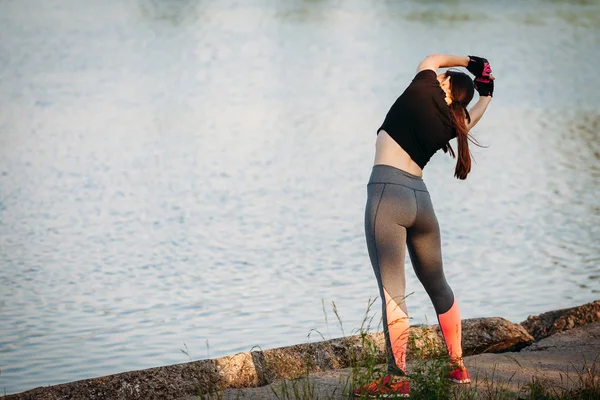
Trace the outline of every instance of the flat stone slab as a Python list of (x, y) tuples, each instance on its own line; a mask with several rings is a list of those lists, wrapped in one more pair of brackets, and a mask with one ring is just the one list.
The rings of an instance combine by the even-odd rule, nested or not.
[(590, 367), (595, 363), (596, 378), (600, 379), (600, 322), (589, 323), (554, 335), (541, 340), (518, 352), (497, 354), (482, 354), (468, 357), (467, 365), (470, 369), (470, 373), (483, 383), (487, 379), (500, 381), (509, 390), (514, 392), (529, 382), (535, 377), (548, 386), (563, 389), (571, 390), (577, 387), (579, 375), (587, 373), (586, 368)]
[[(469, 385), (456, 385), (456, 390), (475, 390), (481, 398), (487, 398), (490, 393), (512, 392), (517, 393), (535, 377), (545, 387), (560, 390), (571, 390), (577, 387), (579, 376), (586, 373), (586, 368), (596, 362), (596, 373), (600, 375), (600, 322), (595, 322), (565, 331), (546, 338), (520, 351), (496, 354), (488, 353), (464, 357), (464, 361), (468, 368), (473, 382)], [(307, 377), (293, 380), (278, 380), (271, 384), (258, 388), (228, 389), (211, 396), (187, 396), (176, 400), (188, 400), (221, 399), (225, 400), (244, 399), (256, 399), (275, 400), (287, 398), (334, 399), (348, 399), (352, 389), (347, 383), (352, 369), (347, 369), (333, 370), (311, 374)], [(294, 392), (300, 393), (299, 397), (293, 396)], [(285, 397), (286, 391), (292, 397)]]

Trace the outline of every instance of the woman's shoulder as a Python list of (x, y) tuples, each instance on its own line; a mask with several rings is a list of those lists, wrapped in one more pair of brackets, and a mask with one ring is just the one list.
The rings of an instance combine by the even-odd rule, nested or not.
[(415, 76), (412, 81), (414, 83), (418, 83), (422, 82), (427, 83), (434, 83), (439, 86), (439, 82), (437, 80), (437, 75), (433, 70), (429, 69), (425, 69), (420, 71), (415, 75)]
[(422, 99), (432, 99), (436, 102), (443, 102), (445, 105), (445, 94), (437, 79), (437, 75), (433, 70), (425, 69), (417, 73), (408, 87), (406, 88), (405, 93), (408, 97)]

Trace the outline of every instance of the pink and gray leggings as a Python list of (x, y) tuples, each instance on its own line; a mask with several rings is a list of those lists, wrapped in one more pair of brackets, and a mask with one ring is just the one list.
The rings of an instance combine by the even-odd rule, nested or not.
[(462, 357), (461, 338), (461, 324), (459, 308), (453, 293), (446, 280), (443, 269), (439, 226), (428, 191), (422, 179), (399, 169), (385, 165), (374, 165), (368, 185), (368, 195), (365, 216), (365, 231), (369, 255), (378, 284), (383, 305), (383, 323), (386, 342), (388, 373), (398, 375), (406, 374), (406, 352), (408, 340), (409, 322), (405, 300), (405, 252), (407, 247), (416, 275), (424, 287), (434, 306), (448, 350), (451, 359), (458, 360)]

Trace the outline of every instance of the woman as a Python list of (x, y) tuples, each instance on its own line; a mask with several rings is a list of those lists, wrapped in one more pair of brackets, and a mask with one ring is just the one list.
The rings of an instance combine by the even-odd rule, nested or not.
[[(492, 98), (494, 84), (491, 69), (486, 59), (473, 56), (466, 57), (434, 54), (427, 57), (420, 63), (413, 81), (392, 106), (378, 132), (374, 165), (369, 182), (365, 218), (365, 229), (368, 251), (378, 284), (383, 305), (383, 322), (389, 373), (381, 379), (355, 390), (356, 396), (391, 396), (408, 397), (409, 385), (405, 378), (396, 378), (406, 375), (406, 351), (408, 339), (409, 324), (405, 300), (405, 276), (404, 272), (405, 250), (407, 246), (415, 273), (429, 295), (435, 309), (451, 361), (450, 380), (456, 383), (470, 383), (470, 378), (462, 360), (460, 311), (458, 304), (443, 272), (439, 227), (427, 189), (422, 179), (422, 170), (434, 153), (441, 149), (456, 157), (449, 141), (456, 136), (458, 156), (454, 176), (465, 180), (471, 168), (471, 157), (469, 149), (469, 130), (480, 120)], [(474, 81), (466, 74), (452, 70), (436, 75), (440, 67), (465, 66), (475, 77)], [(468, 112), (466, 108), (473, 96), (475, 88), (480, 96), (478, 101)]]

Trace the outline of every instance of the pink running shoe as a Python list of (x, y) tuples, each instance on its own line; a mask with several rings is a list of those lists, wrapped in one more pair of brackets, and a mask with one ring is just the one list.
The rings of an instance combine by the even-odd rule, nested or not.
[(409, 382), (406, 380), (399, 380), (393, 383), (394, 379), (389, 375), (386, 376), (363, 386), (354, 389), (354, 393), (356, 397), (383, 398), (409, 398)]
[(454, 383), (459, 384), (466, 384), (471, 383), (471, 382), (468, 371), (464, 365), (454, 366), (450, 371), (448, 377), (448, 379)]

